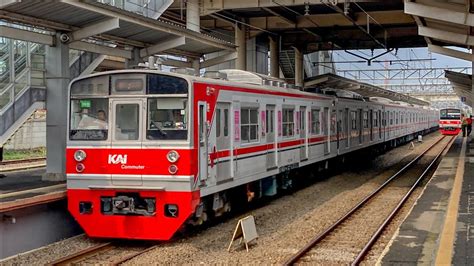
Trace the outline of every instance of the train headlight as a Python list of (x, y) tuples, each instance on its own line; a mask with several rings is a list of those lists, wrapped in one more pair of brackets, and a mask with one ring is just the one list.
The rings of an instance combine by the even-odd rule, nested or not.
[(79, 174), (80, 173), (84, 171), (85, 167), (82, 163), (78, 163), (76, 166), (76, 170)]
[(168, 169), (170, 174), (171, 174), (173, 175), (177, 173), (178, 169), (179, 168), (175, 165), (170, 165)]
[(86, 157), (86, 153), (82, 150), (77, 150), (74, 154), (74, 159), (78, 162), (79, 162), (83, 161)]
[(167, 158), (170, 163), (174, 163), (177, 162), (180, 156), (179, 156), (178, 152), (177, 152), (173, 150), (171, 151), (169, 151), (167, 155)]

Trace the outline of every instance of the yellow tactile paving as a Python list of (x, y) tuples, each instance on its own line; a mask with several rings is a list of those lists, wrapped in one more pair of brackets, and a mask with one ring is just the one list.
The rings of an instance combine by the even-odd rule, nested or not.
[(443, 228), (441, 235), (437, 253), (436, 258), (435, 265), (451, 265), (456, 228), (457, 219), (462, 186), (464, 173), (465, 159), (466, 146), (467, 138), (463, 138), (462, 146), (458, 162), (455, 178), (448, 205), (445, 222)]

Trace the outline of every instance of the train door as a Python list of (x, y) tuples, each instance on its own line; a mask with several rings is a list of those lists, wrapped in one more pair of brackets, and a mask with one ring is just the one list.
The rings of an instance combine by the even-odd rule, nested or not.
[(349, 108), (345, 108), (344, 115), (343, 123), (345, 138), (345, 147), (348, 148), (349, 148), (350, 144), (349, 139), (350, 135), (350, 131), (349, 114)]
[(267, 165), (267, 170), (274, 169), (278, 166), (276, 161), (277, 157), (276, 155), (277, 147), (275, 129), (275, 105), (267, 105), (266, 108), (266, 114), (265, 112), (266, 118), (266, 132), (267, 158), (266, 167)]
[(323, 112), (322, 123), (322, 127), (324, 136), (326, 136), (326, 141), (324, 145), (324, 154), (327, 155), (330, 151), (330, 134), (328, 125), (329, 121), (329, 108), (325, 107)]
[(114, 165), (109, 167), (119, 167), (124, 174), (117, 175), (113, 174), (111, 176), (112, 185), (129, 186), (137, 186), (142, 185), (142, 176), (138, 170), (125, 170), (127, 165), (139, 164), (139, 158), (130, 154), (127, 150), (136, 149), (142, 149), (142, 144), (143, 134), (142, 130), (144, 127), (141, 117), (145, 117), (143, 113), (147, 104), (141, 99), (133, 99), (119, 100), (112, 99), (110, 102), (113, 116), (112, 129), (112, 148), (120, 148), (120, 150), (113, 150), (108, 159), (108, 165)]
[(199, 163), (198, 161), (199, 169), (199, 181), (203, 181), (207, 180), (208, 176), (208, 138), (207, 134), (208, 128), (206, 117), (207, 109), (207, 102), (198, 102), (198, 120), (199, 140), (198, 149), (199, 149), (198, 153)]
[(229, 154), (228, 157), (222, 158), (218, 158), (216, 164), (216, 180), (218, 184), (228, 181), (232, 179), (231, 175), (230, 146), (230, 103), (218, 103), (216, 109), (216, 127), (216, 150), (224, 154)]
[(303, 161), (303, 160), (307, 160), (307, 146), (308, 148), (307, 141), (307, 136), (306, 127), (307, 129), (306, 123), (307, 119), (306, 118), (306, 107), (300, 107), (300, 123), (299, 121), (300, 127), (300, 139), (302, 139), (302, 145), (300, 148), (300, 160)]
[(374, 127), (373, 119), (374, 121), (373, 114), (373, 110), (369, 110), (369, 122), (368, 120), (369, 124), (370, 136), (370, 141), (373, 141), (373, 125)]

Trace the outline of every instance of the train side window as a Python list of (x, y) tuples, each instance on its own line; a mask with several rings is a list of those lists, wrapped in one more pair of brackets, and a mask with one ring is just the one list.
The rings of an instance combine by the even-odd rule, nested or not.
[(368, 111), (364, 111), (363, 114), (363, 128), (368, 128)]
[(241, 139), (243, 143), (257, 142), (258, 140), (258, 109), (256, 108), (243, 107), (242, 109), (241, 107)]
[(229, 134), (229, 111), (228, 109), (224, 109), (224, 137), (227, 137)]
[(317, 135), (318, 135), (321, 133), (320, 128), (321, 125), (320, 120), (320, 110), (313, 109), (312, 111), (311, 109), (311, 133)]
[(221, 133), (221, 109), (216, 109), (216, 137), (220, 137)]
[(357, 112), (355, 111), (351, 111), (351, 128), (352, 130), (356, 130), (357, 128)]
[(274, 131), (274, 110), (266, 110), (266, 133), (273, 133)]
[(294, 110), (292, 109), (284, 108), (283, 111), (283, 121), (282, 125), (283, 129), (283, 136), (286, 137), (290, 137), (294, 135), (295, 122), (294, 119)]
[(138, 140), (139, 136), (139, 104), (116, 104), (115, 121), (115, 140)]

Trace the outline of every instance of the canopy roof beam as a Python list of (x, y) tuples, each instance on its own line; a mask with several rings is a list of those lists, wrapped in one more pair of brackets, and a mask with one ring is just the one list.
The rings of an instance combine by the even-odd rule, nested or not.
[(474, 26), (474, 14), (469, 13), (468, 11), (464, 12), (457, 11), (449, 9), (426, 5), (413, 2), (405, 2), (405, 13), (416, 16), (433, 19), (441, 21), (463, 25), (468, 26)]
[(114, 56), (123, 58), (127, 59), (131, 59), (132, 55), (131, 51), (100, 45), (79, 41), (81, 42), (74, 42), (69, 44), (69, 47), (72, 49), (86, 51), (97, 53), (105, 55)]
[(142, 49), (140, 51), (140, 56), (141, 58), (154, 55), (158, 53), (178, 47), (186, 44), (186, 40), (185, 37), (177, 37), (175, 38), (169, 39), (164, 41)]
[(468, 61), (474, 61), (474, 57), (473, 54), (456, 50), (436, 45), (430, 44), (428, 44), (428, 47), (429, 51), (440, 54), (460, 59)]
[(0, 36), (8, 38), (20, 40), (37, 43), (53, 46), (54, 44), (54, 40), (53, 36), (45, 34), (14, 28), (6, 26), (0, 26)]
[(77, 30), (67, 35), (70, 37), (70, 42), (79, 41), (86, 38), (105, 33), (106, 32), (116, 29), (120, 27), (118, 18), (112, 18), (96, 23), (90, 25)]
[(429, 27), (418, 27), (418, 31), (419, 35), (448, 42), (463, 45), (467, 45), (474, 46), (474, 36), (469, 35), (460, 33), (457, 33), (449, 31), (437, 29)]
[(232, 52), (220, 56), (203, 61), (200, 65), (200, 68), (206, 68), (215, 65), (219, 64), (236, 59), (237, 58), (237, 54), (236, 52)]

